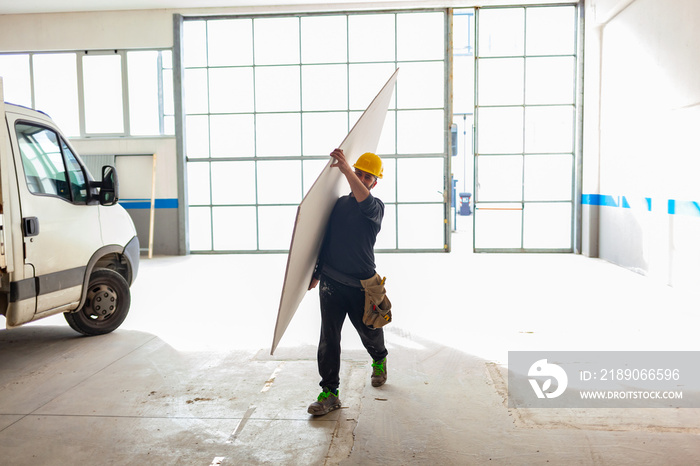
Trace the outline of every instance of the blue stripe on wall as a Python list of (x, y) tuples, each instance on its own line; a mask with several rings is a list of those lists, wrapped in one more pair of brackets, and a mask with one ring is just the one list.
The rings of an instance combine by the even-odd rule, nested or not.
[(587, 205), (607, 206), (614, 207), (619, 207), (619, 197), (614, 197), (609, 195), (593, 194), (582, 194), (582, 204)]
[[(616, 196), (597, 194), (583, 194), (581, 200), (583, 205), (629, 208), (641, 208), (647, 211), (652, 211), (652, 198), (645, 197), (639, 204), (633, 201), (631, 205), (626, 196)], [(680, 215), (700, 217), (700, 203), (695, 201), (684, 201), (669, 199), (666, 203), (666, 212), (671, 215)], [(657, 205), (663, 205), (663, 203), (657, 203)]]
[[(137, 209), (151, 209), (151, 203), (150, 199), (120, 199), (118, 203), (128, 210)], [(172, 209), (178, 207), (178, 198), (166, 198), (164, 199), (155, 199), (155, 209)]]
[(669, 214), (675, 214), (691, 216), (700, 216), (700, 203), (693, 201), (688, 201), (668, 200), (668, 210)]

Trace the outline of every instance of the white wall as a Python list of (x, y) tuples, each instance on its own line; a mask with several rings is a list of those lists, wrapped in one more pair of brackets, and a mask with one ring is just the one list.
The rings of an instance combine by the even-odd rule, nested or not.
[[(71, 139), (71, 143), (79, 154), (91, 155), (102, 154), (112, 155), (143, 154), (157, 154), (156, 177), (156, 198), (177, 198), (177, 180), (174, 174), (177, 169), (174, 165), (175, 141), (174, 137), (144, 137), (142, 138), (103, 138)], [(151, 172), (149, 172), (147, 179), (149, 185), (144, 192), (150, 197)], [(99, 173), (94, 173), (94, 177), (99, 179)], [(152, 170), (151, 165), (147, 169)]]
[[(700, 78), (700, 30), (696, 27), (700, 13), (700, 3), (696, 0), (671, 0), (660, 2), (653, 0), (587, 0), (586, 5), (585, 95), (584, 150), (584, 176), (583, 193), (607, 195), (619, 206), (584, 206), (584, 253), (601, 257), (674, 286), (698, 286), (700, 275), (700, 210), (689, 202), (700, 202)], [(689, 208), (684, 212), (669, 213), (669, 206), (673, 201)], [(629, 207), (623, 204), (623, 195)]]
[(0, 16), (0, 48), (4, 51), (21, 51), (126, 49), (163, 47), (168, 48), (172, 46), (172, 13), (165, 10), (149, 11), (141, 11), (41, 14), (7, 15)]

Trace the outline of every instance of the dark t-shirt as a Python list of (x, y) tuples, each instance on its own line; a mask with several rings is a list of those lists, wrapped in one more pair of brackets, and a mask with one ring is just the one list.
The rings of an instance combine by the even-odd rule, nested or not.
[(342, 273), (360, 280), (368, 279), (375, 274), (374, 247), (384, 214), (384, 203), (370, 194), (368, 198), (358, 203), (355, 197), (350, 195), (340, 197), (336, 203), (330, 216), (319, 258), (319, 269), (325, 264)]

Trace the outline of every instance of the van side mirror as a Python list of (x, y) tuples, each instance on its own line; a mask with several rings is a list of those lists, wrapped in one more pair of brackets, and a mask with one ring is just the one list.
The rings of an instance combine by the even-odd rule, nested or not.
[(116, 169), (110, 165), (106, 165), (102, 167), (102, 180), (100, 184), (99, 201), (102, 206), (111, 206), (117, 203), (119, 198), (118, 179)]

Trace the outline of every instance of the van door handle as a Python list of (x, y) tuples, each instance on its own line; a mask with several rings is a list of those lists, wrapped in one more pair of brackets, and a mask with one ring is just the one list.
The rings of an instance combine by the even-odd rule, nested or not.
[(23, 218), (23, 222), (24, 236), (29, 237), (37, 236), (39, 233), (39, 223), (37, 217), (27, 217)]

